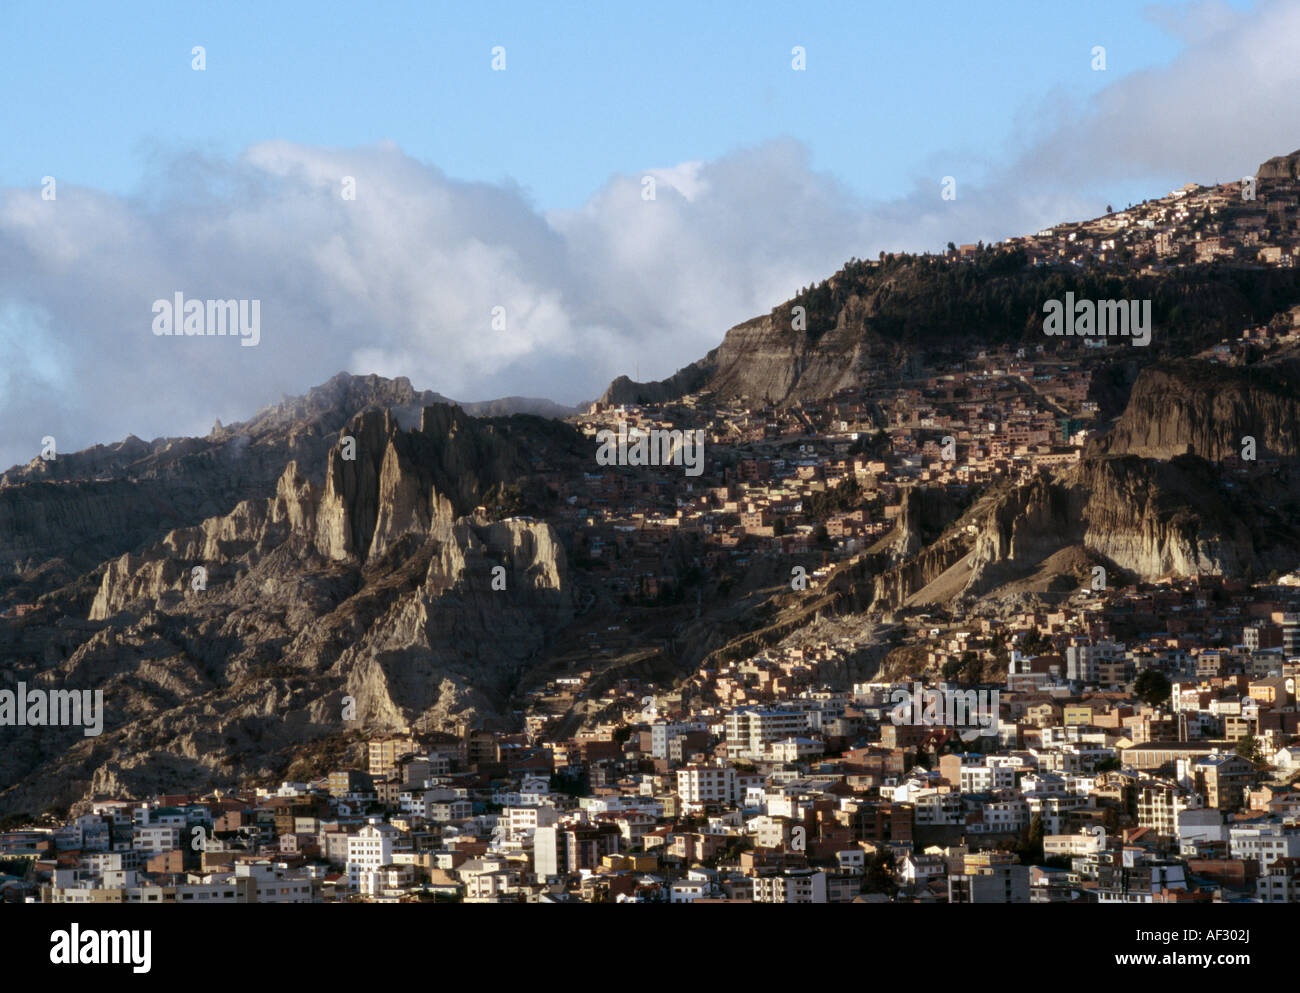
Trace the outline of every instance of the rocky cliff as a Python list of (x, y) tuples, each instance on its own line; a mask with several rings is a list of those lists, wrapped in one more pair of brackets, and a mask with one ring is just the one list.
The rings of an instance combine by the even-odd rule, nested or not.
[(999, 490), (977, 504), (945, 533), (880, 574), (875, 581), (876, 606), (892, 608), (925, 591), (934, 602), (995, 595), (1037, 579), (1039, 588), (1073, 589), (1071, 579), (1063, 588), (1052, 583), (1072, 571), (1102, 565), (1109, 584), (1199, 574), (1260, 577), (1294, 568), (1300, 559), (1300, 533), (1294, 514), (1278, 506), (1296, 506), (1300, 480), (1289, 474), (1246, 486), (1221, 467), (1191, 455), (1164, 461), (1127, 456), (1093, 456), (1066, 470), (1040, 474), (1025, 483)]
[(1191, 453), (1213, 461), (1242, 456), (1244, 438), (1254, 438), (1256, 459), (1300, 457), (1300, 371), (1294, 361), (1251, 367), (1227, 367), (1216, 363), (1189, 361), (1145, 369), (1138, 376), (1127, 406), (1102, 448), (1109, 452), (1161, 459)]
[(604, 396), (610, 402), (666, 401), (690, 392), (710, 392), (722, 397), (781, 403), (824, 398), (845, 387), (890, 382), (902, 376), (920, 375), (926, 358), (963, 353), (975, 342), (991, 345), (1021, 344), (1065, 349), (1075, 358), (1079, 351), (1072, 339), (1045, 339), (1042, 330), (1042, 303), (1071, 291), (1079, 299), (1151, 300), (1154, 332), (1151, 345), (1143, 350), (1142, 363), (1188, 357), (1241, 329), (1244, 322), (1264, 323), (1300, 300), (1300, 279), (1293, 270), (1245, 267), (1227, 271), (1210, 266), (1181, 268), (1164, 272), (1112, 271), (1084, 267), (1028, 264), (1021, 250), (1002, 248), (956, 264), (931, 256), (889, 256), (877, 262), (853, 260), (827, 280), (803, 290), (769, 312), (728, 329), (719, 347), (666, 380), (650, 384), (617, 379)]
[[(32, 601), (104, 562), (128, 552), (139, 553), (167, 533), (227, 513), (242, 501), (270, 499), (287, 462), (294, 461), (310, 481), (324, 485), (330, 455), (345, 425), (360, 413), (387, 414), (397, 423), (416, 428), (427, 406), (451, 403), (436, 393), (415, 390), (407, 379), (341, 374), (303, 395), (266, 408), (247, 421), (223, 426), (218, 422), (204, 438), (163, 438), (148, 442), (132, 437), (113, 445), (100, 445), (81, 452), (57, 453), (53, 460), (38, 459), (0, 474), (0, 604)], [(568, 409), (521, 397), (460, 406), (464, 415), (489, 410), (503, 415), (535, 408), (553, 416)]]
[(1277, 156), (1267, 160), (1259, 166), (1256, 172), (1256, 179), (1261, 181), (1272, 180), (1293, 180), (1300, 179), (1300, 150), (1289, 154)]
[(423, 408), (415, 422), (388, 409), (362, 411), (340, 427), (316, 483), (296, 460), (284, 465), (267, 498), (242, 500), (225, 513), (168, 532), (153, 544), (107, 562), (83, 622), (71, 616), (77, 601), (70, 590), (50, 594), (30, 614), (2, 622), (8, 666), (0, 683), (104, 690), (104, 733), (84, 738), (78, 729), (0, 729), (9, 746), (0, 751), (0, 809), (41, 809), (98, 791), (137, 793), (201, 782), (218, 784), (274, 774), (303, 743), (365, 728), (450, 727), (490, 718), (500, 711), (520, 677), (573, 617), (573, 588), (564, 545), (550, 523), (502, 515), (505, 503), (539, 499), (534, 464), (575, 472), (590, 459), (589, 446), (568, 426), (531, 417), (479, 420), (450, 405)]

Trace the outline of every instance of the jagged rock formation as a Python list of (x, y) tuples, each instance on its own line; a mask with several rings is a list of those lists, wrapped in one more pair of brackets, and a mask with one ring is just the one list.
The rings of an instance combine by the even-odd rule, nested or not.
[(777, 401), (791, 398), (828, 396), (841, 388), (859, 383), (864, 368), (873, 351), (867, 338), (849, 323), (842, 323), (822, 338), (814, 340), (808, 335), (794, 334), (773, 315), (766, 315), (731, 329), (717, 351), (717, 369), (708, 386), (722, 396), (746, 396)]
[(1190, 453), (1215, 461), (1242, 454), (1244, 437), (1255, 438), (1257, 458), (1300, 457), (1300, 375), (1292, 362), (1260, 367), (1235, 368), (1204, 362), (1187, 361), (1164, 367), (1149, 367), (1139, 374), (1126, 409), (1109, 436), (1104, 450), (1159, 459)]
[[(111, 558), (144, 549), (169, 532), (229, 512), (239, 501), (270, 499), (287, 462), (295, 461), (311, 482), (324, 484), (328, 453), (337, 443), (340, 431), (357, 413), (387, 411), (396, 422), (417, 427), (425, 407), (446, 402), (439, 394), (415, 390), (406, 378), (339, 375), (304, 395), (267, 408), (245, 422), (215, 426), (205, 438), (162, 438), (147, 443), (133, 436), (119, 443), (74, 453), (60, 453), (50, 462), (40, 458), (0, 475), (0, 602), (31, 602)], [(554, 414), (568, 411), (546, 401), (513, 398), (459, 406), (468, 414), (489, 409), (508, 413), (534, 408)]]
[[(1143, 369), (1114, 428), (1093, 443), (1077, 465), (994, 489), (936, 534), (935, 495), (915, 489), (906, 496), (896, 529), (839, 582), (837, 590), (853, 608), (891, 611), (902, 606), (963, 601), (1032, 589), (1062, 592), (1079, 588), (1075, 580), (1100, 564), (1111, 583), (1204, 573), (1259, 578), (1300, 565), (1300, 364), (1285, 358), (1255, 367), (1232, 368), (1201, 361), (1183, 361)], [(1245, 434), (1256, 438), (1258, 460), (1273, 460), (1246, 475), (1236, 472)], [(931, 503), (927, 516), (920, 513), (922, 496)]]
[(501, 515), (501, 501), (541, 499), (530, 485), (535, 463), (577, 472), (590, 456), (589, 446), (568, 425), (528, 417), (480, 421), (447, 404), (423, 408), (416, 427), (402, 427), (404, 416), (387, 409), (363, 411), (342, 426), (316, 483), (296, 460), (286, 464), (267, 498), (242, 500), (227, 512), (169, 532), (154, 545), (107, 562), (83, 622), (71, 616), (78, 601), (69, 591), (49, 595), (28, 616), (0, 623), (12, 663), (2, 682), (104, 690), (104, 734), (85, 739), (78, 729), (0, 729), (14, 746), (0, 751), (0, 809), (39, 809), (105, 789), (134, 793), (178, 787), (184, 782), (234, 783), (246, 777), (273, 774), (293, 750), (314, 739), (362, 728), (453, 727), (497, 715), (519, 677), (574, 615), (573, 590), (566, 551), (550, 523)]
[[(1220, 468), (1193, 456), (1182, 456), (1168, 462), (1142, 461), (1129, 456), (1085, 461), (1064, 477), (1065, 485), (1086, 493), (1084, 545), (1144, 580), (1171, 574), (1185, 576), (1201, 573), (1263, 576), (1272, 571), (1292, 568), (1297, 554), (1294, 528), (1269, 507), (1267, 496), (1232, 481)], [(1277, 531), (1269, 535), (1269, 524), (1291, 535), (1285, 546), (1276, 544)]]
[(601, 403), (614, 404), (662, 403), (705, 388), (714, 371), (717, 353), (716, 348), (703, 358), (683, 368), (665, 380), (650, 382), (635, 382), (626, 376), (619, 376), (610, 385), (600, 399)]
[(1256, 172), (1256, 179), (1261, 181), (1268, 180), (1293, 180), (1300, 179), (1300, 150), (1286, 155), (1277, 156), (1269, 159), (1260, 165)]
[(1167, 461), (1145, 460), (1133, 456), (1093, 457), (1053, 475), (1046, 472), (979, 503), (940, 538), (875, 577), (875, 606), (893, 608), (935, 584), (944, 594), (931, 599), (974, 598), (996, 593), (1003, 587), (1026, 579), (1053, 557), (1073, 547), (1081, 551), (1083, 561), (1105, 567), (1111, 584), (1132, 578), (1151, 580), (1170, 575), (1215, 574), (1262, 577), (1272, 571), (1288, 571), (1300, 560), (1300, 532), (1293, 515), (1280, 513), (1274, 505), (1280, 496), (1295, 502), (1293, 483), (1253, 491), (1236, 485), (1220, 468), (1191, 455)]

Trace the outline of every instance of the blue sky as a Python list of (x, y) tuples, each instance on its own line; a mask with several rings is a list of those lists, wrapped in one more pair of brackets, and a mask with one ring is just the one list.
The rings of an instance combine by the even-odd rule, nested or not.
[[(49, 434), (64, 451), (124, 437), (202, 434), (346, 371), (408, 376), (416, 386), (466, 400), (529, 394), (574, 404), (594, 398), (619, 373), (660, 379), (717, 346), (729, 326), (764, 312), (854, 257), (1007, 237), (1163, 193), (1188, 181), (1218, 182), (1250, 174), (1262, 159), (1300, 147), (1300, 0), (1048, 3), (424, 4), (42, 4), (6, 0), (0, 7), (0, 412), (0, 467), (29, 460)], [(150, 333), (154, 303), (180, 292), (191, 298), (259, 300), (263, 324), (257, 348), (210, 338), (166, 339)], [(505, 47), (506, 71), (491, 71), (492, 47)], [(957, 199), (940, 198), (942, 177), (956, 178)], [(206, 70), (191, 69), (193, 46), (205, 47)], [(793, 46), (805, 48), (806, 70), (791, 69)], [(1105, 46), (1106, 71), (1092, 69), (1095, 45)], [(655, 200), (642, 198), (646, 176), (658, 182)], [(348, 176), (359, 191), (353, 201), (339, 193)], [(57, 196), (41, 196), (45, 176), (55, 177)]]
[[(833, 173), (857, 193), (878, 198), (903, 194), (918, 171), (977, 174), (1018, 140), (1017, 118), (1052, 90), (1086, 97), (1118, 76), (1165, 64), (1182, 46), (1143, 14), (1148, 4), (1108, 0), (1078, 4), (1029, 2), (686, 3), (262, 3), (50, 4), (7, 0), (0, 15), (0, 80), (3, 91), (0, 185), (31, 185), (48, 173), (117, 193), (133, 193), (158, 157), (196, 149), (227, 155), (273, 137), (311, 145), (352, 146), (392, 139), (408, 153), (458, 178), (519, 183), (541, 208), (579, 206), (614, 173), (720, 156), (740, 146), (789, 135), (809, 146), (812, 167)], [(489, 72), (490, 49), (506, 47), (507, 71)], [(194, 44), (207, 50), (206, 72), (188, 72)], [(1107, 72), (1091, 70), (1092, 45), (1107, 46)], [(790, 70), (792, 46), (807, 49), (807, 71)]]

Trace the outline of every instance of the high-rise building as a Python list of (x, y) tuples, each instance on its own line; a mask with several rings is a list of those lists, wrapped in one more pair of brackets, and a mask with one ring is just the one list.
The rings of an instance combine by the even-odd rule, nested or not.
[(808, 728), (808, 718), (806, 713), (794, 710), (753, 708), (738, 709), (728, 714), (726, 720), (726, 742), (728, 757), (765, 757), (771, 744), (804, 734)]
[(369, 772), (374, 777), (387, 780), (396, 774), (398, 762), (404, 756), (417, 752), (417, 743), (413, 737), (404, 735), (393, 735), (369, 741)]
[(1282, 645), (1284, 654), (1289, 658), (1300, 656), (1300, 614), (1286, 613), (1282, 619)]
[(381, 868), (392, 865), (394, 844), (399, 832), (393, 826), (373, 820), (348, 839), (346, 868), (352, 888), (356, 892), (374, 896), (379, 892), (381, 880)]

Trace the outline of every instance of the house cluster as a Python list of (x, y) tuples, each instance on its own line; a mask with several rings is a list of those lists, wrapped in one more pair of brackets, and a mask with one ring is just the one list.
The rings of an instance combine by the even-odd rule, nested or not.
[[(656, 405), (595, 403), (576, 423), (592, 444), (592, 469), (576, 479), (555, 479), (560, 508), (550, 518), (572, 544), (577, 563), (599, 576), (605, 589), (634, 601), (662, 598), (682, 588), (681, 548), (701, 576), (718, 578), (758, 556), (821, 554), (825, 563), (845, 559), (873, 545), (892, 530), (910, 488), (921, 485), (958, 491), (1074, 464), (1087, 443), (1098, 408), (1089, 398), (1093, 367), (1083, 360), (1047, 360), (1038, 348), (981, 350), (912, 379), (870, 375), (866, 385), (789, 406), (744, 407), (703, 393)], [(689, 477), (680, 466), (601, 466), (595, 459), (600, 431), (623, 432), (705, 432), (703, 474)]]
[[(1249, 179), (1211, 186), (1188, 184), (1165, 196), (1081, 222), (1062, 223), (1031, 235), (1009, 239), (1004, 245), (1023, 248), (1033, 263), (1118, 264), (1142, 264), (1153, 271), (1211, 262), (1232, 262), (1274, 267), (1292, 267), (1300, 253), (1300, 224), (1297, 219), (1297, 198), (1300, 193), (1300, 183), (1285, 178)], [(977, 246), (962, 246), (953, 253), (958, 257), (973, 255)]]
[[(1212, 577), (1107, 590), (1047, 613), (966, 620), (911, 619), (920, 670), (901, 671), (884, 655), (873, 679), (834, 690), (861, 647), (839, 636), (778, 648), (699, 672), (681, 686), (571, 735), (404, 731), (369, 739), (363, 764), (276, 788), (84, 802), (59, 823), (11, 825), (0, 836), (0, 896), (46, 902), (872, 902), (1295, 902), (1300, 899), (1300, 721), (1296, 705), (1300, 632), (1293, 585), (1247, 586)], [(943, 703), (932, 709), (909, 703), (919, 692)]]

